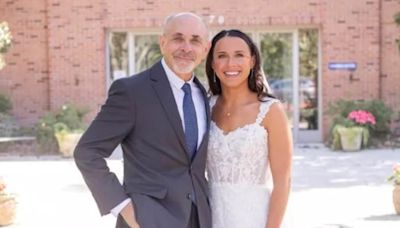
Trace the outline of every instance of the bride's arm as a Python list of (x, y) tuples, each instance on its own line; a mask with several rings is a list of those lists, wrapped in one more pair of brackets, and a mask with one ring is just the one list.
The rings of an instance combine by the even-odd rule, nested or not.
[(267, 228), (280, 228), (285, 212), (287, 206), (290, 189), (293, 145), (290, 127), (285, 113), (280, 103), (273, 103), (271, 106), (267, 116), (264, 120), (263, 123), (268, 132), (268, 143), (269, 159), (274, 186), (271, 195), (269, 204), (268, 221), (266, 225)]

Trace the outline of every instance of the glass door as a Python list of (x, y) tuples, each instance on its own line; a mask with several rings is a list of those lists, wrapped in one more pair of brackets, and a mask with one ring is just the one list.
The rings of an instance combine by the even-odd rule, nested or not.
[(300, 29), (298, 32), (299, 68), (298, 88), (299, 88), (298, 94), (299, 104), (298, 111), (299, 109), (298, 141), (303, 142), (322, 142), (322, 133), (320, 130), (320, 103), (318, 87), (319, 89), (319, 52), (318, 29)]
[(282, 103), (289, 120), (292, 127), (295, 142), (320, 142), (322, 138), (319, 125), (318, 84), (318, 31), (314, 29), (299, 30), (279, 32), (269, 32), (259, 33), (259, 42), (263, 63), (263, 70), (267, 76), (267, 80), (272, 94), (278, 98)]

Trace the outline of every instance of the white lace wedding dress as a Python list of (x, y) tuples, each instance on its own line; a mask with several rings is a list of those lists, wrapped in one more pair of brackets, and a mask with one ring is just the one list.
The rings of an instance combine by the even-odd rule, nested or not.
[[(278, 101), (274, 99), (269, 100), (261, 103), (259, 112), (254, 123), (245, 125), (230, 132), (225, 133), (212, 121), (210, 129), (210, 137), (208, 150), (207, 167), (207, 172), (210, 189), (210, 204), (212, 212), (212, 228), (265, 228), (267, 217), (270, 194), (272, 186), (272, 179), (268, 159), (267, 131), (264, 127), (260, 125), (272, 104)], [(211, 111), (216, 102), (217, 97), (213, 96), (210, 101)]]

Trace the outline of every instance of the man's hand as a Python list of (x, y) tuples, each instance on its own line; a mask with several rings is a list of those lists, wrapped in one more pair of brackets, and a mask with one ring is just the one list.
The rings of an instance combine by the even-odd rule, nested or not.
[(120, 213), (121, 215), (124, 219), (127, 224), (132, 228), (140, 228), (139, 224), (136, 221), (135, 214), (132, 202), (129, 202), (122, 210)]

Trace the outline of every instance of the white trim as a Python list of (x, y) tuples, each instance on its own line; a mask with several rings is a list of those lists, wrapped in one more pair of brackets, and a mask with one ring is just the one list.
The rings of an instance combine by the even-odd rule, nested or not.
[(162, 30), (161, 29), (141, 28), (130, 29), (116, 28), (112, 28), (114, 29), (110, 29), (109, 32), (122, 32), (131, 33), (135, 35), (160, 35), (162, 34)]
[(107, 94), (108, 89), (111, 85), (112, 81), (109, 79), (111, 79), (111, 75), (110, 68), (111, 70), (110, 64), (111, 66), (110, 59), (110, 50), (109, 41), (111, 32), (108, 30), (106, 30), (105, 41), (105, 54), (106, 72), (106, 80), (105, 89)]
[(293, 98), (292, 102), (293, 108), (293, 130), (294, 142), (296, 143), (299, 139), (299, 121), (300, 115), (299, 94), (299, 49), (298, 34), (298, 30), (294, 30), (291, 34), (292, 34), (292, 79), (293, 89), (292, 87)]
[(128, 76), (133, 75), (135, 72), (135, 62), (136, 64), (135, 55), (135, 36), (136, 34), (131, 33), (133, 32), (128, 32), (128, 37), (127, 35), (128, 43)]
[(318, 92), (317, 96), (318, 98), (318, 123), (319, 137), (318, 141), (323, 141), (323, 123), (322, 125), (323, 117), (323, 106), (322, 81), (322, 74), (323, 70), (322, 59), (323, 52), (322, 51), (322, 34), (321, 29), (318, 29), (318, 86), (317, 84)]

